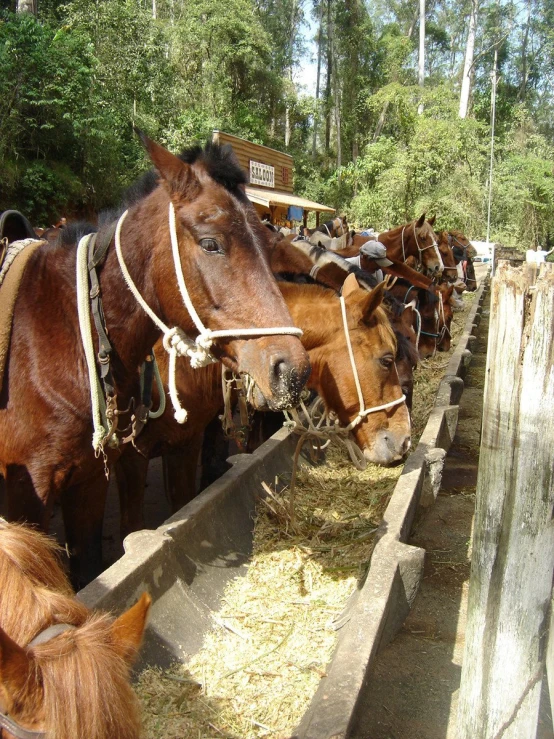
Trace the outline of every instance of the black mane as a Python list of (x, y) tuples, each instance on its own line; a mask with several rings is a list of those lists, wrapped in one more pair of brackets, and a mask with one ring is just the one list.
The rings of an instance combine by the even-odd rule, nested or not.
[[(200, 163), (204, 166), (210, 177), (235, 195), (241, 198), (245, 197), (239, 187), (247, 183), (247, 175), (245, 171), (240, 165), (232, 149), (229, 144), (221, 145), (208, 141), (203, 148), (198, 145), (183, 150), (178, 156), (184, 163), (191, 164)], [(153, 192), (159, 183), (159, 175), (155, 169), (149, 169), (127, 188), (122, 197), (121, 207), (117, 213), (111, 212), (114, 218)]]

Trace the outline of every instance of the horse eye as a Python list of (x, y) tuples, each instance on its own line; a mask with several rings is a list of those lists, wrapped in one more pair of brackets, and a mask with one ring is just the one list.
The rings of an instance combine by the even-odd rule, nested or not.
[(223, 251), (218, 243), (215, 239), (211, 238), (205, 238), (200, 240), (200, 247), (207, 253), (223, 253)]
[(381, 358), (380, 357), (379, 361), (384, 368), (389, 369), (392, 365), (394, 360), (391, 356), (386, 356)]

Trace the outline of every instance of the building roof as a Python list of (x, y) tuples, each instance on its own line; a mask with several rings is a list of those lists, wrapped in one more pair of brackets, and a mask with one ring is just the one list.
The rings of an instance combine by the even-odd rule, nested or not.
[(298, 206), (309, 211), (316, 211), (334, 213), (335, 209), (287, 192), (258, 188), (248, 185), (246, 187), (246, 193), (248, 197), (252, 202), (269, 208), (271, 206)]

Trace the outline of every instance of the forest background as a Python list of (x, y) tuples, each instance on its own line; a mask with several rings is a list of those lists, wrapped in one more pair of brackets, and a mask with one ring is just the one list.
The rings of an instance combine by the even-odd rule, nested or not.
[[(290, 153), (295, 161), (295, 192), (343, 211), (354, 225), (383, 230), (425, 213), (437, 215), (438, 228), (458, 228), (474, 239), (486, 239), (492, 146), (493, 173), (489, 239), (522, 249), (554, 246), (554, 0), (248, 0), (0, 0), (0, 210), (17, 207), (37, 225), (48, 226), (63, 215), (86, 217), (115, 204), (124, 188), (146, 168), (145, 155), (132, 131), (132, 122), (173, 151), (209, 138), (214, 128)], [(297, 82), (312, 48), (316, 91), (309, 92)], [(494, 138), (491, 134), (491, 90), (496, 81)]]

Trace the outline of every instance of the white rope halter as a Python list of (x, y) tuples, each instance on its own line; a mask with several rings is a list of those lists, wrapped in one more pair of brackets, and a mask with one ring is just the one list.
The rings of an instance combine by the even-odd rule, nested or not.
[(362, 452), (348, 436), (350, 432), (369, 414), (389, 409), (404, 402), (406, 398), (404, 394), (398, 399), (376, 406), (366, 408), (350, 337), (344, 297), (340, 295), (340, 301), (344, 332), (358, 397), (359, 411), (355, 418), (346, 426), (342, 426), (336, 415), (323, 411), (320, 417), (315, 421), (321, 402), (321, 398), (308, 410), (302, 400), (300, 406), (307, 422), (307, 427), (302, 421), (296, 410), (284, 411), (286, 419), (285, 425), (296, 433), (305, 434), (318, 438), (337, 439), (347, 446), (352, 461), (358, 469), (364, 469), (367, 464)]
[(302, 331), (295, 327), (281, 327), (211, 330), (205, 327), (194, 307), (187, 289), (181, 263), (176, 227), (176, 219), (173, 203), (169, 203), (169, 225), (174, 266), (181, 295), (185, 306), (198, 332), (198, 336), (195, 341), (189, 337), (178, 327), (169, 328), (154, 312), (142, 297), (129, 273), (122, 254), (120, 239), (122, 225), (129, 211), (124, 212), (118, 222), (115, 235), (115, 247), (120, 267), (126, 283), (139, 304), (163, 334), (163, 345), (169, 356), (169, 374), (168, 389), (175, 413), (176, 420), (183, 424), (187, 418), (187, 412), (181, 405), (177, 393), (175, 377), (176, 357), (188, 355), (192, 368), (198, 368), (217, 361), (210, 353), (211, 346), (217, 339), (225, 337), (247, 337), (281, 335), (302, 336)]

